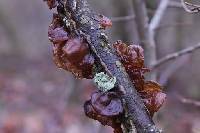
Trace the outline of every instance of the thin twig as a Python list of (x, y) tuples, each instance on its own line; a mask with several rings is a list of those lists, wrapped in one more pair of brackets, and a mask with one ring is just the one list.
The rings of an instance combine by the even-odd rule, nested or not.
[(159, 26), (160, 23), (162, 18), (163, 18), (164, 13), (168, 6), (170, 0), (162, 0), (159, 5), (155, 13), (155, 14), (152, 19), (149, 25), (149, 28), (153, 35), (154, 36), (155, 29)]
[(134, 20), (135, 19), (135, 15), (129, 15), (129, 16), (115, 17), (111, 17), (112, 22), (120, 22)]
[[(116, 17), (111, 17), (112, 22), (120, 22), (134, 20), (135, 19), (135, 15), (130, 15), (126, 16)], [(183, 8), (182, 4), (179, 2), (178, 2), (173, 1), (169, 3), (169, 7), (172, 7)]]
[(152, 69), (154, 69), (171, 60), (174, 60), (181, 56), (183, 56), (183, 55), (191, 53), (198, 49), (200, 49), (200, 43), (194, 46), (191, 46), (182, 50), (168, 55), (162, 58), (155, 63), (151, 68)]
[[(151, 46), (151, 49), (149, 49), (151, 53), (150, 53), (152, 56), (151, 61), (150, 59), (151, 63), (150, 65), (149, 63), (150, 66), (157, 61), (156, 52), (156, 47), (155, 36), (155, 32), (156, 28), (158, 28), (162, 19), (167, 8), (170, 0), (162, 0), (159, 5), (149, 25), (149, 34), (150, 38), (149, 36), (151, 43), (150, 42)], [(154, 78), (155, 81), (157, 77), (157, 73), (155, 71), (153, 72), (151, 77)]]
[[(169, 80), (174, 73), (182, 67), (183, 67), (185, 63), (188, 63), (186, 62), (190, 59), (190, 55), (186, 55), (184, 56), (183, 56), (179, 58), (177, 58), (177, 59), (174, 63), (170, 63), (167, 67), (164, 68), (166, 69), (162, 69), (162, 74), (161, 72), (159, 76), (158, 83), (159, 83), (163, 86), (166, 86)], [(155, 68), (154, 70), (156, 70)]]
[(182, 26), (186, 27), (189, 26), (193, 26), (194, 24), (195, 23), (187, 22), (174, 22), (176, 23), (168, 24), (160, 24), (156, 29), (157, 31), (160, 30), (167, 28), (172, 28), (177, 27), (180, 26), (178, 27)]
[(178, 96), (178, 98), (183, 104), (187, 104), (192, 105), (198, 107), (200, 107), (200, 101), (195, 100), (187, 98), (181, 97), (183, 96)]

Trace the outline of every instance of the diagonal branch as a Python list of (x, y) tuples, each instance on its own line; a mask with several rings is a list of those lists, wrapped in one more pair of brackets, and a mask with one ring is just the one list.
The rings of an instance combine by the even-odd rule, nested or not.
[[(126, 16), (112, 17), (111, 18), (112, 22), (118, 22), (127, 21), (134, 20), (135, 19), (135, 15), (128, 15)], [(179, 2), (174, 1), (171, 1), (168, 3), (168, 7), (183, 8), (182, 4)], [(165, 8), (166, 4), (164, 1), (164, 5), (163, 7), (163, 3), (159, 10), (162, 10), (158, 12), (160, 13), (158, 14), (162, 14), (161, 15), (158, 16), (161, 16), (159, 19), (159, 22), (161, 18), (162, 20), (162, 16), (163, 14), (161, 13), (163, 13), (166, 8), (166, 6)], [(156, 30), (158, 26), (154, 27), (156, 28), (152, 28)]]
[(159, 60), (154, 64), (152, 65), (151, 69), (154, 69), (171, 60), (174, 60), (184, 55), (189, 54), (193, 52), (198, 49), (200, 49), (200, 43), (194, 46), (191, 46), (182, 50), (168, 55), (164, 57)]
[[(158, 9), (156, 10), (159, 10), (158, 14), (160, 14), (159, 21), (156, 22), (159, 22), (162, 18), (164, 10), (165, 11), (167, 3), (165, 2), (169, 2), (168, 5), (169, 7), (173, 7), (182, 8), (182, 4), (179, 2), (171, 1), (170, 3), (168, 0), (164, 2), (162, 2), (164, 3), (160, 5), (163, 5)], [(126, 15), (128, 16), (113, 17), (111, 17), (112, 22), (118, 22), (127, 21), (134, 20), (135, 19), (135, 15)], [(157, 26), (152, 29), (156, 29), (155, 30), (159, 27)], [(152, 25), (153, 27), (153, 23), (154, 23), (152, 20)], [(156, 20), (155, 18), (154, 20)]]
[(178, 96), (178, 99), (182, 102), (180, 103), (192, 105), (198, 107), (200, 107), (200, 101), (195, 100), (182, 97), (183, 96)]
[(128, 110), (128, 118), (133, 121), (138, 133), (159, 133), (160, 131), (156, 128), (154, 123), (152, 119), (150, 117), (142, 101), (135, 88), (130, 81), (129, 77), (120, 61), (119, 61), (118, 57), (113, 50), (113, 49), (108, 43), (106, 38), (105, 40), (105, 35), (104, 30), (100, 29), (99, 30), (99, 25), (97, 21), (95, 20), (96, 16), (96, 14), (89, 9), (88, 5), (86, 0), (67, 0), (65, 4), (66, 6), (66, 11), (72, 18), (75, 22), (79, 31), (86, 37), (89, 43), (91, 49), (94, 55), (100, 62), (98, 65), (106, 70), (107, 73), (117, 78), (117, 84), (119, 88), (123, 88), (125, 91), (125, 93), (123, 97), (125, 99)]

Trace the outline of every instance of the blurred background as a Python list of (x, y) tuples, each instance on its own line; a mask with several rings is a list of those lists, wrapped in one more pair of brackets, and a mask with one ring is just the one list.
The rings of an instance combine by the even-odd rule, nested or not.
[[(33, 0), (29, 1), (25, 0), (16, 1), (10, 0), (1, 0), (0, 3), (0, 93), (0, 133), (94, 133), (111, 133), (112, 129), (100, 125), (99, 123), (89, 119), (84, 115), (83, 106), (85, 100), (89, 99), (89, 94), (94, 91), (94, 87), (90, 80), (79, 80), (74, 78), (73, 75), (63, 70), (56, 68), (52, 60), (51, 44), (48, 40), (47, 33), (48, 26), (51, 22), (52, 14), (45, 3), (41, 0)], [(167, 95), (167, 99), (164, 105), (154, 118), (156, 123), (163, 129), (165, 133), (200, 133), (200, 101), (200, 74), (200, 50), (166, 63), (155, 70), (159, 73), (157, 81), (164, 86), (164, 91)], [(158, 60), (166, 55), (196, 44), (200, 42), (200, 14), (190, 14), (184, 11), (179, 1), (171, 0), (169, 5), (158, 28), (156, 30), (156, 47)], [(130, 19), (125, 21), (121, 21), (115, 18), (117, 17), (133, 15), (133, 6), (131, 0), (89, 0), (93, 8), (98, 12), (113, 19), (113, 27), (108, 32), (112, 43), (119, 39), (125, 42), (138, 44), (139, 40), (135, 26), (135, 19)], [(148, 11), (150, 18), (154, 13), (160, 0), (146, 0)]]

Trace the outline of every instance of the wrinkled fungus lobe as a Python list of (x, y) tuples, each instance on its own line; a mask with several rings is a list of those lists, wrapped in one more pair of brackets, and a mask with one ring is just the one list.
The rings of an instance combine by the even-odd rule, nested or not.
[(123, 41), (118, 41), (112, 45), (114, 46), (114, 47), (117, 53), (121, 60), (121, 61), (125, 68), (137, 91), (138, 91), (141, 96), (144, 103), (148, 110), (150, 115), (153, 116), (154, 113), (157, 112), (164, 102), (166, 98), (166, 94), (162, 93), (161, 87), (158, 83), (151, 81), (145, 81), (144, 74), (150, 71), (144, 65), (144, 56), (142, 47), (137, 45), (128, 45), (122, 42)]
[(79, 38), (73, 38), (71, 39), (70, 39), (66, 42), (59, 44), (55, 44), (53, 50), (54, 60), (57, 66), (71, 72), (78, 78), (87, 78), (89, 79), (93, 77), (92, 73), (92, 69), (94, 64), (94, 60), (93, 56), (89, 53), (87, 48), (86, 43), (83, 42), (79, 40), (76, 40)]
[(82, 40), (80, 39), (82, 38), (71, 38), (73, 39), (69, 39), (66, 44), (63, 48), (64, 56), (69, 60), (74, 63), (78, 63), (82, 61), (85, 55), (87, 55), (89, 52), (87, 45), (87, 43), (86, 43)]
[(94, 93), (93, 93), (91, 97), (91, 100), (85, 102), (84, 107), (85, 114), (90, 118), (97, 120), (103, 125), (107, 125), (113, 127), (115, 133), (122, 133), (121, 124), (121, 118), (123, 113), (123, 109), (121, 101), (119, 97), (116, 92), (111, 92), (103, 93), (99, 91)]
[(117, 94), (116, 92), (110, 92), (104, 93), (100, 92), (96, 92), (92, 94), (91, 99), (91, 103), (95, 110), (100, 114), (104, 116), (107, 116), (112, 117), (117, 116), (123, 113), (123, 109), (122, 104), (120, 98)]
[(78, 78), (89, 78), (87, 79), (93, 78), (92, 71), (92, 70), (94, 63), (94, 57), (90, 54), (89, 50), (88, 45), (85, 39), (81, 37), (72, 35), (68, 31), (68, 29), (64, 28), (62, 19), (56, 14), (54, 14), (52, 22), (49, 27), (48, 32), (49, 39), (53, 44), (53, 58), (55, 63), (58, 67), (71, 72)]
[(166, 98), (166, 94), (163, 93), (161, 89), (161, 86), (157, 83), (152, 81), (148, 81), (146, 82), (145, 82), (143, 91), (141, 91), (139, 92), (151, 116), (153, 116), (154, 113), (158, 111), (164, 102)]
[(121, 41), (117, 41), (117, 42), (113, 44), (114, 47), (119, 57), (120, 57), (121, 61), (125, 68), (127, 73), (129, 74), (129, 76), (133, 82), (133, 83), (138, 90), (142, 90), (143, 89), (144, 81), (144, 73), (149, 71), (148, 69), (144, 67), (144, 56), (142, 47), (138, 45), (129, 45), (129, 46)]

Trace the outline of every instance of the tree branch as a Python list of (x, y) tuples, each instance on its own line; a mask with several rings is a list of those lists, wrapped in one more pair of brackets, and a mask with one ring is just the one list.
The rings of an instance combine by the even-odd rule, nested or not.
[(157, 27), (156, 30), (161, 30), (167, 28), (172, 28), (180, 26), (181, 27), (182, 26), (186, 27), (189, 26), (193, 26), (194, 24), (195, 23), (187, 22), (182, 22), (178, 23), (180, 22), (174, 22), (176, 23), (168, 24), (162, 24)]
[(142, 101), (135, 88), (132, 84), (123, 66), (119, 60), (118, 56), (115, 53), (113, 49), (108, 43), (107, 39), (105, 39), (105, 34), (104, 30), (100, 29), (99, 30), (99, 25), (95, 18), (97, 17), (96, 14), (89, 9), (88, 5), (86, 0), (67, 0), (65, 4), (66, 6), (66, 12), (72, 17), (73, 21), (75, 21), (77, 27), (76, 27), (87, 39), (89, 43), (91, 49), (94, 55), (100, 62), (98, 65), (106, 70), (107, 73), (117, 78), (117, 84), (119, 88), (123, 88), (125, 91), (125, 93), (123, 97), (125, 99), (128, 110), (128, 118), (133, 121), (138, 133), (159, 133), (160, 131), (156, 128), (154, 123), (150, 117)]
[(151, 69), (154, 69), (171, 60), (174, 60), (181, 56), (186, 55), (184, 54), (189, 54), (193, 52), (198, 49), (200, 49), (200, 43), (194, 46), (191, 46), (182, 50), (168, 55), (164, 57), (159, 60), (154, 64), (152, 65)]
[[(134, 20), (135, 19), (135, 15), (127, 15), (127, 16), (113, 17), (111, 17), (112, 22), (116, 22), (127, 21)], [(168, 3), (169, 8), (170, 7), (174, 7), (181, 8), (183, 7), (181, 3), (179, 2), (172, 1)], [(160, 10), (164, 10), (166, 9), (162, 9)], [(155, 29), (158, 27), (153, 28)]]
[(178, 95), (178, 99), (184, 104), (187, 104), (192, 105), (196, 107), (200, 107), (200, 101), (195, 100), (186, 98), (183, 97)]
[(164, 14), (164, 13), (168, 6), (170, 0), (162, 0), (159, 5), (156, 11), (154, 16), (153, 17), (149, 25), (149, 28), (153, 35), (154, 36), (155, 29), (158, 27)]

